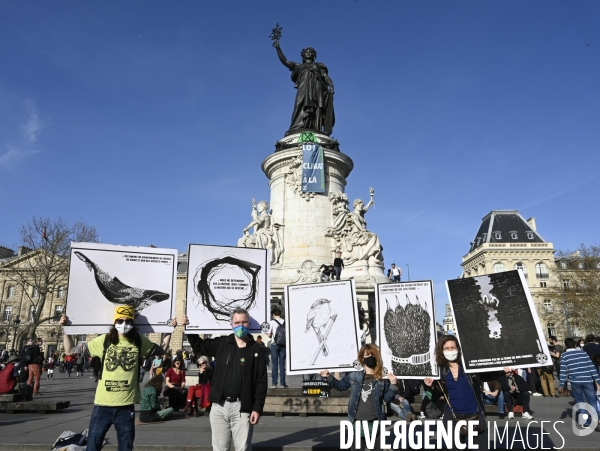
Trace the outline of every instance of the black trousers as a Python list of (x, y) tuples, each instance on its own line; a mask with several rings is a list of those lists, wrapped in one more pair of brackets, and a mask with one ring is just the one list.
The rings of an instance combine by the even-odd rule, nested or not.
[(530, 413), (530, 394), (527, 392), (522, 392), (515, 395), (508, 391), (504, 391), (504, 396), (505, 404), (509, 412), (512, 412), (513, 408), (513, 395), (515, 400), (515, 405), (523, 405), (523, 411)]

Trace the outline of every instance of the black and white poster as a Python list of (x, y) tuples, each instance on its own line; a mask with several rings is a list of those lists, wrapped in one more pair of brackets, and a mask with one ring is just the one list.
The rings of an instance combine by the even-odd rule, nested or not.
[(377, 342), (380, 348), (385, 369), (384, 374), (391, 372), (399, 378), (408, 379), (439, 378), (439, 372), (435, 360), (435, 347), (437, 340), (436, 330), (433, 285), (432, 280), (410, 282), (377, 284), (376, 296)]
[(251, 333), (260, 333), (262, 324), (268, 320), (270, 303), (269, 299), (270, 285), (269, 277), (270, 273), (267, 250), (263, 249), (190, 244), (188, 254), (187, 294), (186, 313), (190, 323), (186, 328), (186, 333), (205, 333), (218, 334), (231, 333), (231, 314), (237, 306), (246, 309), (250, 315), (250, 324), (249, 328)]
[(65, 327), (65, 333), (70, 334), (106, 333), (109, 326), (113, 324), (115, 307), (122, 305), (132, 305), (136, 313), (135, 324), (140, 332), (173, 332), (168, 320), (175, 318), (176, 286), (177, 250), (89, 243), (71, 243), (71, 249), (67, 299), (67, 314), (71, 324)]
[(524, 276), (519, 270), (515, 270), (480, 276), (446, 281), (447, 289), (456, 327), (456, 332), (461, 345), (463, 365), (466, 372), (481, 372), (501, 369), (506, 366), (516, 368), (545, 366), (550, 362), (549, 352), (539, 319)]
[(286, 286), (285, 308), (286, 316), (286, 374), (308, 374), (317, 373), (325, 369), (332, 371), (356, 371), (355, 364), (361, 345), (360, 339), (362, 332), (359, 326), (356, 292), (353, 280)]

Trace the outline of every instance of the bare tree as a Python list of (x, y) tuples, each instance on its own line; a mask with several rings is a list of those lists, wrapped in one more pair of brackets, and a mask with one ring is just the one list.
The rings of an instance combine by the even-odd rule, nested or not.
[(557, 263), (554, 276), (559, 289), (556, 290), (555, 299), (564, 306), (564, 311), (570, 327), (571, 334), (579, 337), (589, 333), (600, 334), (600, 245), (582, 245), (575, 251), (558, 251), (556, 257)]
[(27, 336), (33, 336), (38, 326), (43, 323), (55, 319), (52, 313), (48, 316), (42, 317), (46, 301), (61, 287), (66, 287), (68, 274), (71, 242), (98, 242), (99, 238), (96, 228), (78, 220), (71, 226), (61, 218), (55, 219), (33, 217), (29, 222), (21, 227), (20, 234), (22, 245), (29, 249), (26, 254), (7, 263), (0, 269), (5, 277), (21, 289), (23, 296), (23, 305), (28, 305), (26, 322), (31, 314), (32, 320), (26, 327)]

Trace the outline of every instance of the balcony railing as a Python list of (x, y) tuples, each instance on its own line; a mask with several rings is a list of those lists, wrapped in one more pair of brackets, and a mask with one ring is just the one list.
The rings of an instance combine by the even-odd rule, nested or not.
[(549, 277), (549, 273), (536, 273), (536, 278), (539, 279), (548, 279)]

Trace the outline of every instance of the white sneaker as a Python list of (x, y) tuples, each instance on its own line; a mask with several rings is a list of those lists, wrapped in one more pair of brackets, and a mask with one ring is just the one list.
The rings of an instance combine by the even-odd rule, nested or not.
[(514, 412), (509, 412), (508, 415), (508, 419), (514, 419)]
[(419, 418), (422, 419), (426, 419), (427, 417), (425, 413), (421, 411), (419, 415)]
[(543, 395), (537, 392), (532, 394), (534, 395), (532, 396), (541, 396)]
[(534, 417), (530, 414), (527, 412), (523, 412), (522, 415), (523, 418), (530, 420), (534, 419)]

